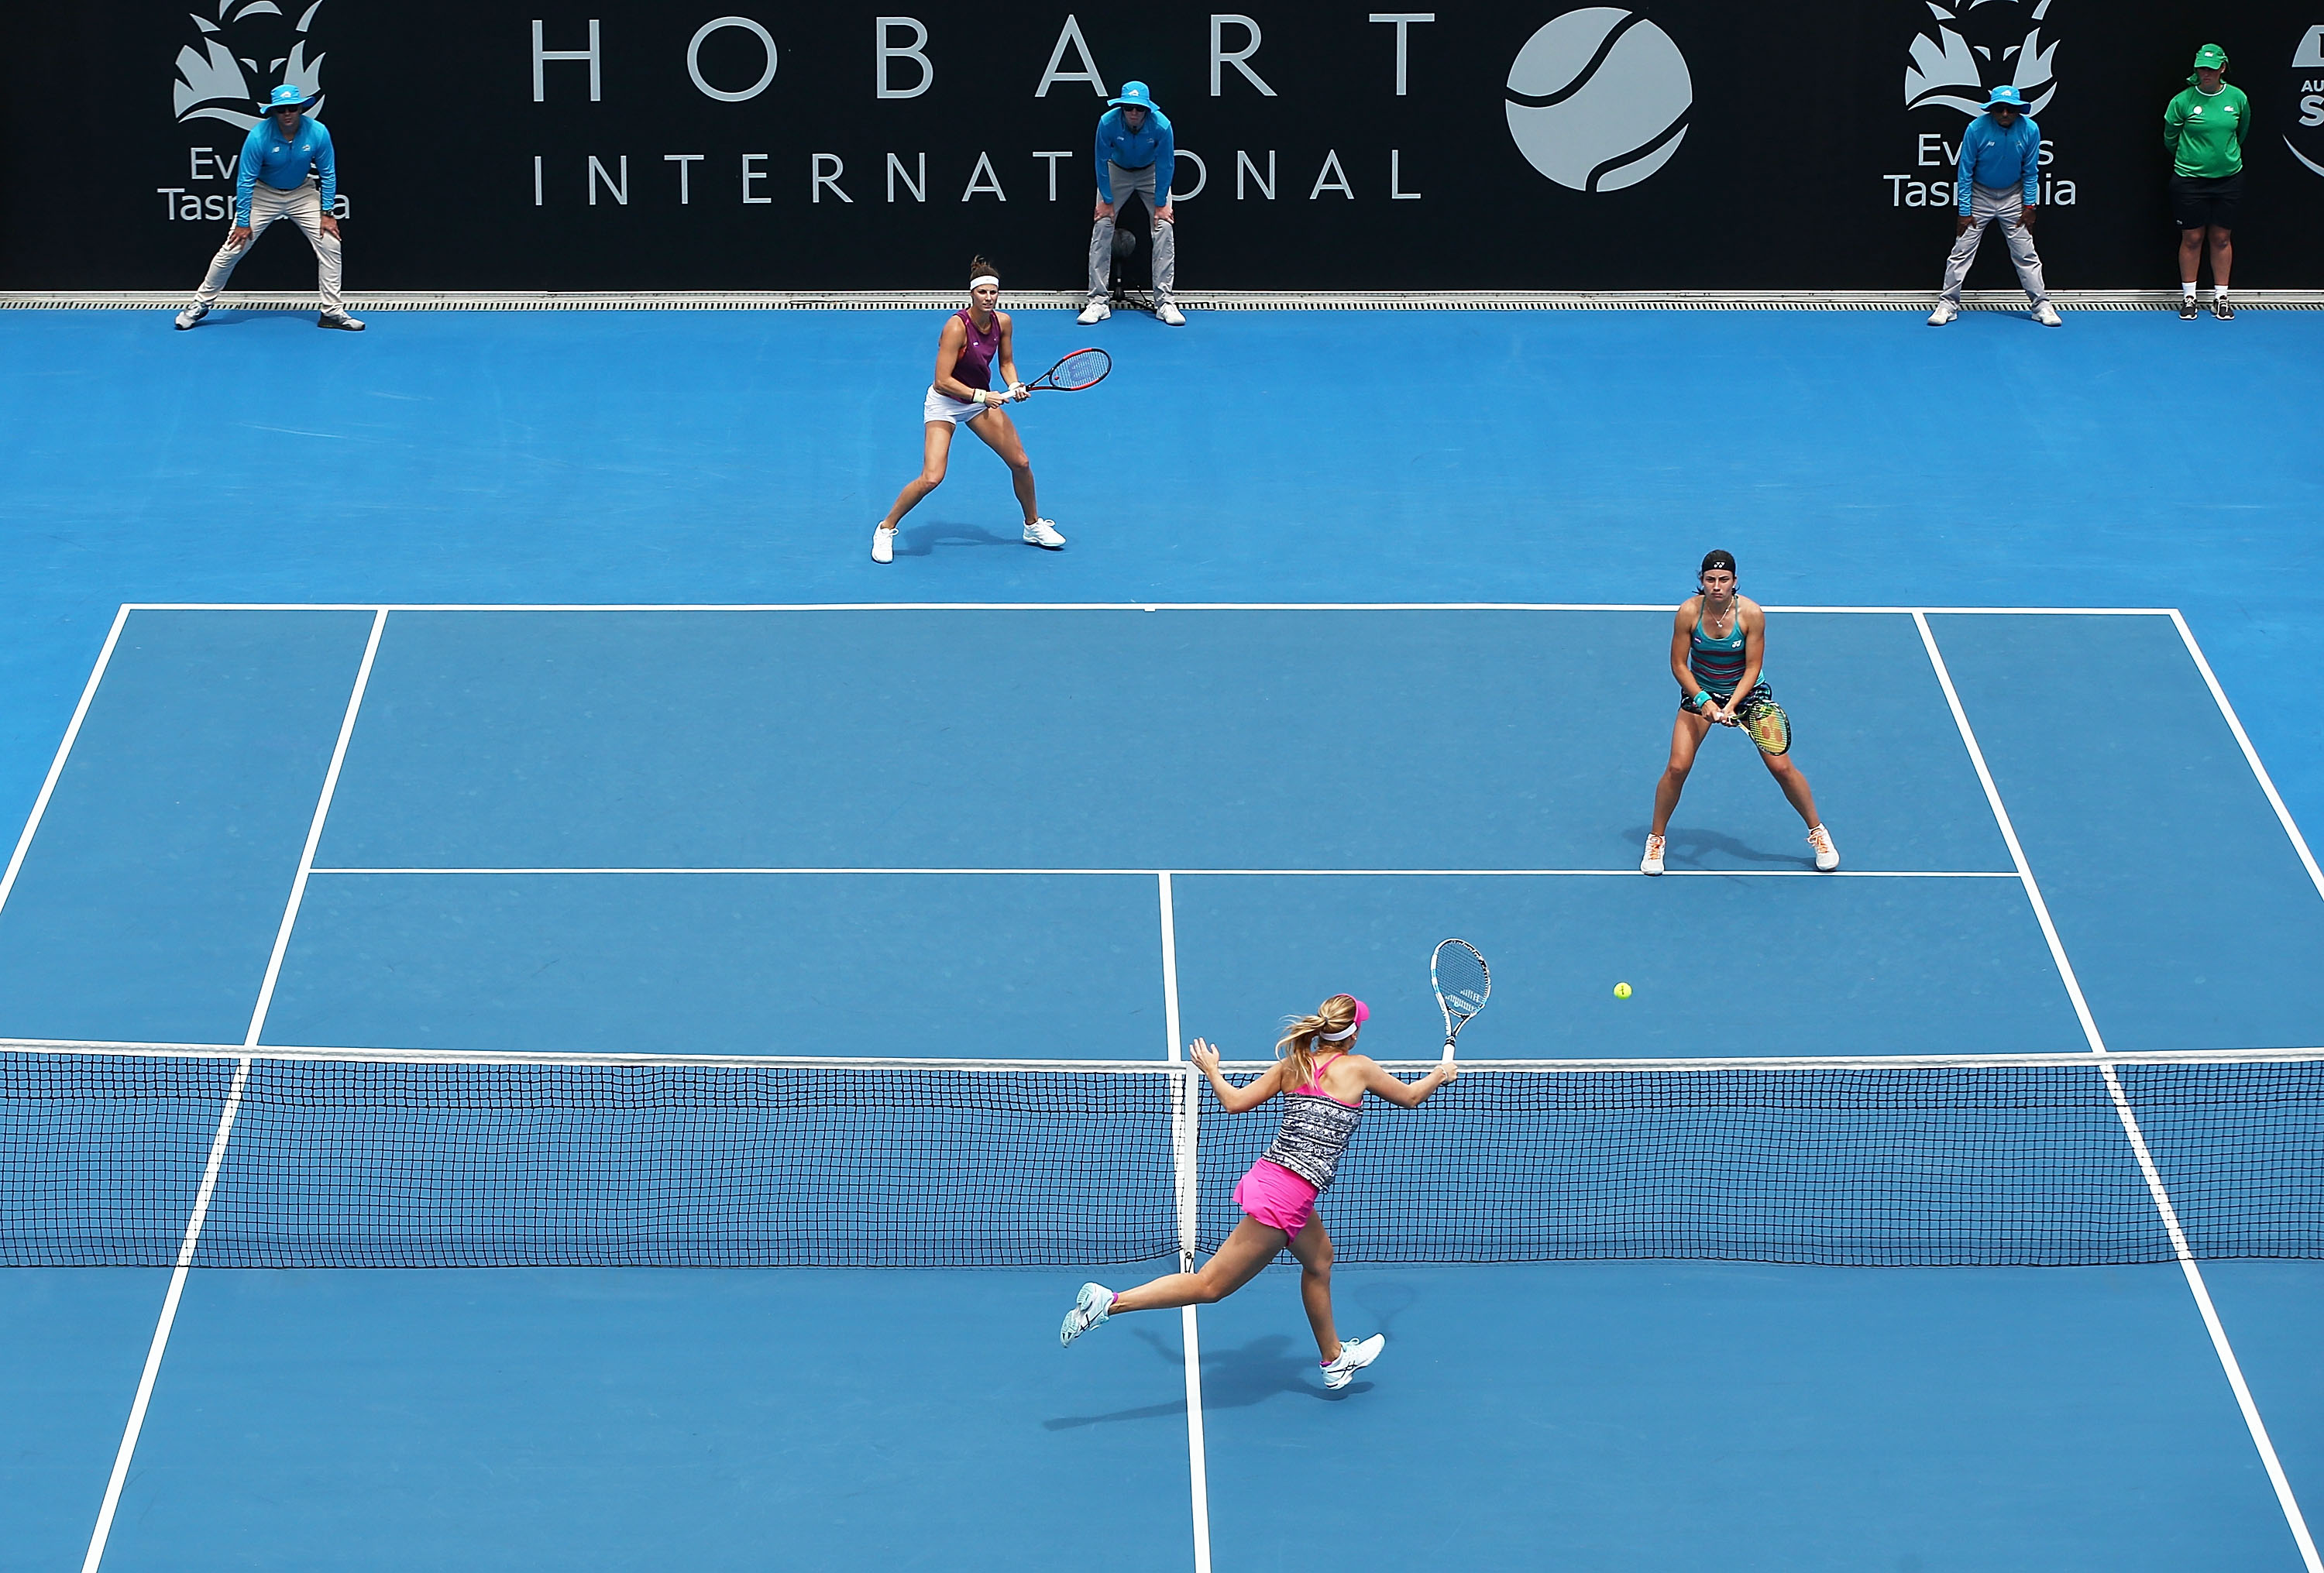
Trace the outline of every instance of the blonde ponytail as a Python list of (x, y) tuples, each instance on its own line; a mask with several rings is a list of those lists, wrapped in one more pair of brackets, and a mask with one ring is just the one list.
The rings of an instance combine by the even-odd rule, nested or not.
[(1357, 1002), (1351, 995), (1339, 994), (1325, 1000), (1313, 1015), (1286, 1017), (1286, 1034), (1276, 1044), (1277, 1056), (1284, 1062), (1283, 1090), (1287, 1092), (1306, 1086), (1314, 1080), (1316, 1037), (1321, 1032), (1342, 1035), (1357, 1023)]

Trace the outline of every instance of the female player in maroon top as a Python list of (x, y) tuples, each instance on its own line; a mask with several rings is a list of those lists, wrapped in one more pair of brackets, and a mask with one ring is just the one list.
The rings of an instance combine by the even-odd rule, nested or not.
[[(1023, 540), (1051, 550), (1063, 547), (1065, 540), (1051, 521), (1038, 516), (1034, 474), (1018, 431), (1001, 404), (1028, 396), (1013, 361), (1013, 327), (1010, 316), (996, 309), (1001, 285), (995, 268), (980, 254), (972, 261), (971, 305), (948, 318), (940, 336), (934, 381), (925, 400), (924, 460), (921, 474), (905, 485), (876, 529), (871, 554), (875, 563), (891, 562), (898, 522), (945, 479), (955, 425), (965, 424), (1010, 466), (1014, 490), (1024, 513)], [(993, 391), (991, 376), (997, 364), (1007, 391)]]

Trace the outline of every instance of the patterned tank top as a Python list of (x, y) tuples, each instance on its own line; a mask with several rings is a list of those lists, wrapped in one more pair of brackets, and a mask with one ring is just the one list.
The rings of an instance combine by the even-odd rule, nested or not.
[(1328, 1189), (1335, 1177), (1336, 1166), (1355, 1133), (1362, 1117), (1362, 1104), (1348, 1105), (1322, 1091), (1321, 1076), (1328, 1060), (1316, 1064), (1308, 1083), (1286, 1094), (1284, 1116), (1277, 1135), (1261, 1157), (1306, 1180), (1320, 1193)]
[(963, 322), (966, 330), (966, 340), (952, 372), (957, 381), (973, 389), (991, 390), (990, 369), (999, 346), (999, 312), (994, 313), (987, 328), (980, 333), (971, 308), (963, 308), (955, 314)]
[(1699, 613), (1690, 639), (1689, 669), (1704, 687), (1722, 701), (1731, 695), (1744, 673), (1746, 663), (1746, 643), (1738, 605), (1731, 612), (1732, 623), (1729, 634), (1717, 639), (1706, 634)]

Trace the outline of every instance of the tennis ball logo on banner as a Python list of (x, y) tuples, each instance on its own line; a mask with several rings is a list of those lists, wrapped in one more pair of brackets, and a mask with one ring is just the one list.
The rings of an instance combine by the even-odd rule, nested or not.
[(2040, 0), (2028, 10), (2020, 0), (1952, 0), (1950, 5), (1925, 0), (1937, 23), (1932, 30), (1914, 36), (1904, 79), (1904, 100), (1908, 110), (1943, 106), (1973, 118), (1983, 112), (1991, 87), (2015, 85), (2033, 116), (2040, 115), (2058, 89), (2052, 69), (2057, 44), (2043, 41), (2041, 28), (2053, 0)]
[(1587, 7), (1559, 15), (1535, 32), (1515, 58), (1507, 80), (1506, 110), (1510, 133), (1519, 151), (1538, 172), (1563, 188), (1584, 192), (1609, 192), (1641, 183), (1664, 167), (1675, 153), (1686, 132), (1692, 102), (1692, 78), (1684, 57), (1669, 35), (1641, 14), (1617, 7)]
[(2324, 178), (2324, 23), (2309, 27), (2294, 50), (2292, 64), (2294, 94), (2292, 124), (2283, 136), (2286, 146), (2299, 162), (2317, 176)]
[(189, 17), (199, 32), (197, 40), (179, 51), (173, 97), (175, 117), (180, 124), (203, 119), (223, 121), (245, 132), (258, 123), (256, 106), (276, 86), (289, 80), (319, 100), (322, 54), (308, 57), (309, 30), (323, 0), (312, 0), (294, 23), (272, 0), (218, 0), (215, 23), (196, 13)]

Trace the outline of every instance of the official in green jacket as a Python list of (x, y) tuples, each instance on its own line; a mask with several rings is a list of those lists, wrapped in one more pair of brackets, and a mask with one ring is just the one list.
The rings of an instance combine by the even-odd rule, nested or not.
[(2213, 312), (2221, 320), (2234, 317), (2229, 294), (2233, 233), (2244, 181), (2243, 145), (2251, 111), (2246, 94), (2223, 80), (2228, 57), (2218, 45), (2207, 43), (2198, 51), (2189, 86), (2172, 99), (2164, 113), (2164, 142), (2173, 159), (2171, 195), (2173, 217), (2181, 231), (2179, 258), (2182, 298), (2179, 315), (2187, 321), (2198, 317), (2197, 279), (2207, 236), (2214, 284)]

